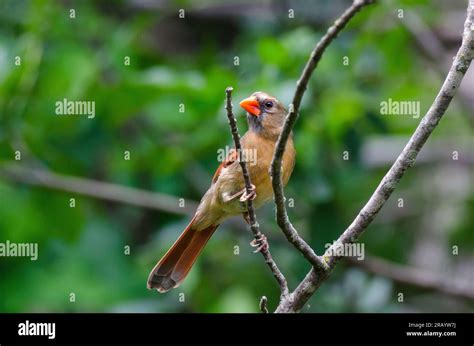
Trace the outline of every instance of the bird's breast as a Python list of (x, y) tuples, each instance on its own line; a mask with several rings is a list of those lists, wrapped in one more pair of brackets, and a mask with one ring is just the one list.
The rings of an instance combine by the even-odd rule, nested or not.
[[(242, 171), (239, 162), (236, 161), (221, 170), (218, 178), (203, 198), (198, 209), (199, 221), (202, 219), (205, 226), (213, 220), (212, 224), (221, 222), (231, 216), (240, 214), (247, 211), (246, 204), (239, 201), (240, 195), (230, 201), (227, 197), (237, 194), (242, 191), (245, 187)], [(269, 171), (275, 148), (275, 142), (265, 138), (259, 138), (252, 134), (247, 133), (242, 139), (243, 157), (245, 159), (252, 184), (256, 186), (256, 197), (253, 202), (255, 208), (259, 208), (273, 198), (273, 189)], [(287, 143), (286, 149), (282, 159), (282, 176), (283, 184), (286, 185), (292, 173), (295, 161), (295, 152), (292, 139), (290, 138)]]

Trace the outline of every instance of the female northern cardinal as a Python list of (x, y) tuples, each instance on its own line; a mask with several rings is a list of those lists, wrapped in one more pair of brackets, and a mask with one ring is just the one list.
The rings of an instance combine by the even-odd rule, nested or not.
[[(247, 111), (249, 130), (241, 139), (242, 149), (242, 157), (248, 161), (248, 157), (253, 156), (253, 162), (247, 162), (248, 169), (253, 187), (252, 193), (247, 194), (245, 187), (241, 168), (238, 162), (238, 153), (233, 149), (218, 168), (214, 176), (210, 187), (201, 200), (196, 212), (189, 224), (174, 244), (149, 274), (148, 289), (156, 289), (160, 292), (165, 292), (178, 286), (184, 279), (209, 239), (221, 223), (229, 217), (240, 214), (246, 219), (246, 200), (252, 199), (255, 207), (259, 207), (272, 198), (273, 192), (269, 171), (276, 143), (283, 126), (286, 113), (284, 106), (275, 98), (263, 92), (256, 92), (248, 98), (243, 100), (239, 105)], [(295, 151), (292, 136), (289, 137), (283, 157), (282, 168), (282, 175), (283, 185), (287, 183), (293, 170), (295, 161)]]

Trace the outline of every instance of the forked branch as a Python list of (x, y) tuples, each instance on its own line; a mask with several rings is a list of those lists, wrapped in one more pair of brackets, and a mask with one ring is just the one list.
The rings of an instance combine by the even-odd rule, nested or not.
[[(330, 268), (330, 270), (323, 272), (317, 270), (317, 268), (312, 268), (296, 289), (285, 298), (281, 300), (276, 312), (298, 312), (308, 300), (326, 279), (341, 257), (337, 255), (337, 248), (356, 241), (374, 219), (397, 186), (407, 169), (413, 166), (419, 152), (441, 120), (458, 89), (474, 57), (474, 0), (469, 0), (467, 12), (467, 17), (465, 22), (461, 46), (453, 60), (453, 62), (444, 82), (433, 103), (413, 134), (405, 147), (384, 177), (369, 200), (346, 230), (342, 234), (339, 238), (326, 252), (324, 259)], [(289, 132), (293, 126), (294, 122), (290, 124)]]

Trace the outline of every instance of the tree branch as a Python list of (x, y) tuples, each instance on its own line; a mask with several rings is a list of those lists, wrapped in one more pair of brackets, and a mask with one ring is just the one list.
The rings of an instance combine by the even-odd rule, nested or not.
[(351, 6), (342, 14), (328, 30), (318, 43), (312, 52), (308, 61), (297, 83), (297, 87), (294, 95), (292, 103), (289, 108), (289, 112), (286, 117), (284, 126), (277, 142), (271, 165), (270, 174), (272, 178), (272, 182), (276, 207), (276, 215), (277, 223), (288, 239), (318, 271), (324, 272), (329, 269), (327, 265), (299, 235), (290, 221), (286, 210), (281, 171), (282, 159), (288, 138), (292, 135), (292, 129), (298, 117), (300, 104), (310, 78), (321, 58), (323, 53), (332, 41), (358, 11), (364, 6), (373, 2), (373, 0), (355, 0)]
[(184, 207), (180, 207), (180, 200), (174, 196), (158, 193), (154, 193), (135, 188), (126, 187), (115, 184), (77, 177), (72, 177), (50, 172), (42, 169), (30, 168), (25, 167), (18, 164), (5, 164), (0, 167), (0, 176), (16, 182), (25, 183), (35, 186), (49, 188), (55, 190), (68, 192), (84, 196), (96, 198), (114, 202), (123, 203), (153, 210), (159, 210), (175, 214), (186, 215), (192, 215), (197, 207), (196, 202), (186, 200)]
[[(61, 192), (67, 192), (83, 196), (152, 210), (180, 215), (193, 216), (198, 205), (196, 201), (187, 198), (183, 204), (180, 198), (167, 194), (150, 192), (142, 189), (134, 188), (108, 182), (103, 182), (86, 178), (72, 176), (55, 173), (42, 168), (38, 168), (14, 163), (5, 163), (0, 165), (0, 177), (13, 182), (25, 184), (41, 188), (45, 188)], [(247, 227), (238, 219), (230, 219), (225, 222), (233, 228), (243, 231), (247, 231)], [(35, 159), (34, 164), (44, 166), (39, 160)]]
[(433, 290), (458, 298), (474, 300), (474, 290), (471, 284), (468, 282), (464, 285), (456, 281), (448, 279), (443, 275), (408, 266), (401, 265), (379, 258), (366, 256), (365, 260), (358, 260), (352, 256), (346, 258), (350, 264), (358, 267), (364, 270), (380, 276), (386, 277), (398, 283), (429, 290)]
[[(232, 110), (232, 94), (233, 88), (229, 86), (226, 90), (226, 107), (228, 120), (236, 150), (242, 171), (247, 194), (251, 194), (252, 186), (246, 163), (242, 155), (242, 147), (240, 141), (240, 137), (234, 116)], [(268, 246), (261, 248), (261, 252), (266, 262), (273, 274), (279, 285), (282, 299), (287, 295), (289, 291), (286, 279), (274, 261), (268, 248)], [(260, 231), (253, 206), (253, 202), (250, 198), (247, 202), (247, 206), (250, 228), (253, 233), (255, 240), (258, 242), (265, 237)]]
[[(446, 78), (439, 92), (429, 110), (423, 118), (407, 144), (390, 169), (383, 178), (373, 194), (351, 224), (338, 239), (326, 252), (324, 256), (325, 260), (332, 270), (341, 256), (335, 255), (337, 247), (356, 241), (373, 220), (387, 200), (408, 168), (413, 166), (419, 152), (445, 113), (463, 78), (474, 56), (474, 0), (469, 0), (461, 47), (458, 51)], [(276, 312), (298, 312), (320, 285), (328, 278), (330, 271), (319, 273), (313, 267), (293, 293), (281, 301)]]

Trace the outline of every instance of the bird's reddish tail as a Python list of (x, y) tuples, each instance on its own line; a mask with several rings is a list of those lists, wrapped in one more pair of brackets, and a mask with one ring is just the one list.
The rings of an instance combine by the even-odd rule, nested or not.
[(179, 286), (189, 272), (200, 253), (218, 226), (214, 225), (202, 230), (197, 230), (193, 227), (195, 219), (194, 217), (189, 224), (174, 244), (152, 270), (149, 276), (147, 285), (149, 289), (155, 289), (162, 293)]

